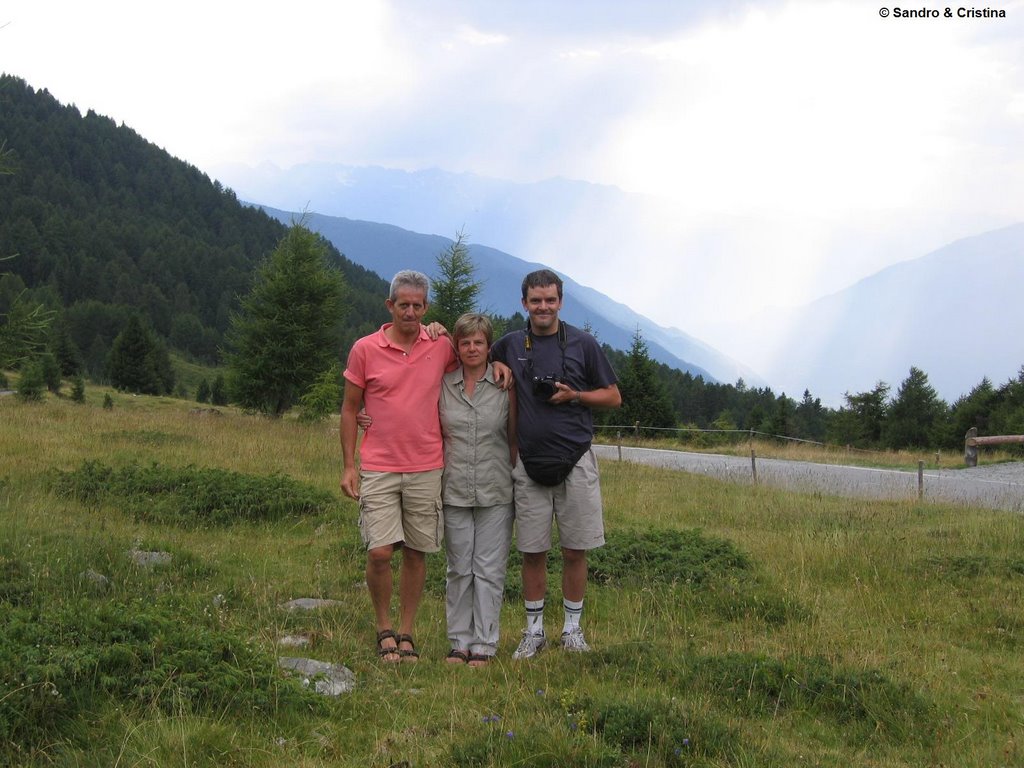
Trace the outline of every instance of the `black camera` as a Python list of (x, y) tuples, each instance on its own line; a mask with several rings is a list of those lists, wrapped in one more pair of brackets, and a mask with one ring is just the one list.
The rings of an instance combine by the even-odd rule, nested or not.
[(550, 374), (542, 377), (534, 376), (532, 380), (533, 390), (533, 394), (538, 397), (545, 399), (550, 399), (558, 390), (556, 383), (562, 382), (562, 377), (556, 374)]

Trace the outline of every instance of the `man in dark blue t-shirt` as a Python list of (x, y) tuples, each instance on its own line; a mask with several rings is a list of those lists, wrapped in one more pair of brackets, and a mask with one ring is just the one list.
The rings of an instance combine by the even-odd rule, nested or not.
[(546, 559), (552, 543), (552, 520), (557, 521), (563, 560), (562, 586), (565, 617), (561, 639), (562, 648), (572, 651), (589, 651), (580, 623), (587, 576), (587, 550), (604, 545), (603, 514), (596, 458), (590, 448), (593, 434), (592, 408), (616, 408), (622, 405), (616, 375), (594, 337), (559, 320), (563, 297), (563, 281), (550, 269), (529, 273), (522, 283), (522, 303), (529, 317), (527, 330), (508, 333), (492, 346), (492, 357), (511, 367), (517, 388), (519, 461), (513, 471), (515, 495), (517, 546), (523, 556), (522, 572), (527, 624), (513, 659), (532, 658), (546, 646), (543, 618), (547, 581)]

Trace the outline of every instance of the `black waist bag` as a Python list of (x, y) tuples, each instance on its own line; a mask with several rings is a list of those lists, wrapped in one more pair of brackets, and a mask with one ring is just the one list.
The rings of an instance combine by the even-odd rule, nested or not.
[(563, 482), (581, 458), (591, 448), (589, 443), (581, 446), (568, 454), (559, 456), (549, 455), (541, 455), (521, 456), (520, 459), (528, 476), (536, 483), (546, 486), (556, 486)]

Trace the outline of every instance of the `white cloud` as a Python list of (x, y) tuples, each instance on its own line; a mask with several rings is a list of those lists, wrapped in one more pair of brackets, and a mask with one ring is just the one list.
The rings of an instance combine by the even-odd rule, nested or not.
[(474, 46), (482, 47), (487, 46), (501, 45), (509, 41), (508, 36), (500, 33), (486, 33), (479, 30), (468, 24), (459, 24), (457, 32), (457, 37), (462, 41)]
[[(877, 7), (857, 0), (758, 0), (709, 4), (596, 2), (584, 8), (573, 2), (474, 3), (457, 0), (340, 0), (336, 2), (166, 2), (17, 0), (0, 10), (0, 67), (67, 102), (106, 114), (199, 168), (268, 162), (284, 167), (311, 160), (417, 169), (434, 166), (530, 182), (557, 174), (665, 196), (666, 213), (652, 210), (609, 236), (594, 222), (568, 220), (559, 242), (538, 242), (530, 257), (549, 255), (553, 265), (607, 245), (608, 258), (585, 265), (588, 283), (658, 319), (694, 331), (709, 327), (728, 295), (730, 312), (745, 313), (762, 304), (802, 301), (840, 287), (899, 258), (911, 258), (956, 238), (1024, 218), (1024, 53), (1024, 0), (1003, 2), (1008, 19), (901, 20), (880, 18)], [(624, 275), (621, 258), (633, 259)]]

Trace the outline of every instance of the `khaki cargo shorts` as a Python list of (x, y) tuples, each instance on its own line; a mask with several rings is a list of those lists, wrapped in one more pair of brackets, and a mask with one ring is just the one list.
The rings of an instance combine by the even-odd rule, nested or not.
[(516, 546), (520, 552), (533, 553), (547, 552), (552, 546), (552, 521), (557, 521), (560, 545), (568, 549), (589, 550), (602, 546), (605, 542), (603, 523), (603, 511), (596, 455), (590, 450), (582, 456), (564, 482), (556, 486), (546, 486), (536, 483), (526, 473), (520, 460), (511, 472), (514, 486)]
[(402, 543), (412, 549), (424, 552), (436, 552), (440, 550), (443, 537), (443, 521), (441, 499), (441, 481), (443, 469), (408, 473), (360, 471), (359, 525), (361, 537), (367, 549)]

